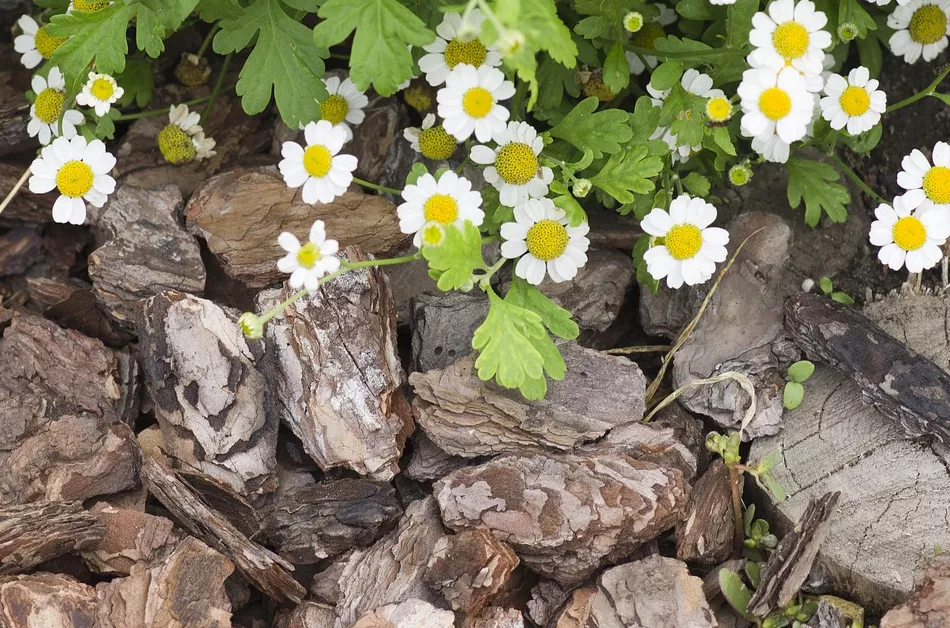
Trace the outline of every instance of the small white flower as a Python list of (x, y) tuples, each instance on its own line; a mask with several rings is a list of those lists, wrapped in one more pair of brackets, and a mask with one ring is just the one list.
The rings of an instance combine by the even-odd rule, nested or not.
[[(501, 55), (494, 45), (486, 47), (477, 36), (469, 39), (459, 38), (462, 27), (462, 15), (458, 13), (447, 13), (436, 29), (438, 35), (434, 42), (423, 47), (428, 54), (419, 59), (419, 69), (425, 73), (427, 82), (435, 88), (445, 82), (451, 71), (461, 64), (466, 64), (478, 68), (483, 66), (496, 67), (502, 63)], [(466, 23), (467, 29), (479, 34), (484, 17), (478, 9), (474, 9), (469, 13)]]
[(766, 69), (747, 69), (737, 90), (740, 97), (743, 114), (740, 127), (743, 136), (753, 138), (752, 148), (770, 160), (783, 163), (788, 159), (789, 144), (804, 137), (815, 110), (815, 96), (806, 89), (805, 80), (796, 69), (789, 67), (776, 74)]
[(948, 45), (947, 35), (950, 34), (950, 0), (911, 0), (897, 7), (888, 17), (887, 26), (895, 30), (889, 41), (890, 48), (895, 55), (902, 56), (907, 63), (914, 64), (920, 57), (929, 62), (936, 58)]
[(56, 138), (50, 145), (43, 148), (39, 157), (33, 161), (30, 169), (29, 190), (40, 195), (58, 189), (61, 194), (54, 203), (52, 213), (54, 221), (60, 223), (83, 224), (86, 214), (85, 200), (97, 207), (102, 207), (116, 186), (115, 180), (108, 174), (116, 164), (116, 158), (106, 151), (104, 143), (98, 139), (88, 143), (82, 135), (68, 139), (64, 137)]
[(684, 284), (695, 285), (708, 281), (715, 272), (716, 264), (725, 261), (727, 254), (726, 245), (729, 240), (729, 233), (722, 228), (710, 227), (717, 217), (717, 211), (714, 206), (700, 198), (694, 198), (684, 194), (671, 201), (669, 212), (655, 207), (641, 222), (641, 228), (651, 236), (660, 239), (660, 243), (645, 252), (644, 257), (649, 274), (658, 281), (666, 278), (668, 288), (676, 289)]
[(500, 70), (483, 65), (477, 69), (467, 64), (460, 64), (453, 69), (446, 80), (446, 85), (437, 92), (438, 114), (444, 120), (443, 125), (446, 131), (460, 141), (466, 140), (474, 133), (479, 142), (488, 142), (495, 133), (503, 132), (510, 114), (499, 102), (514, 96), (515, 88), (512, 82), (505, 79), (504, 75)]
[(157, 137), (157, 143), (164, 158), (171, 164), (181, 164), (204, 159), (214, 155), (215, 140), (206, 137), (200, 123), (200, 113), (189, 111), (187, 104), (173, 105), (169, 108), (169, 123), (159, 133)]
[(898, 184), (907, 191), (903, 196), (904, 202), (911, 209), (921, 206), (925, 209), (936, 206), (950, 211), (950, 146), (945, 142), (937, 142), (932, 151), (933, 167), (923, 153), (916, 149), (902, 159), (902, 171), (898, 173), (897, 180)]
[[(658, 17), (651, 22), (642, 26), (631, 38), (630, 42), (632, 46), (648, 49), (655, 49), (655, 41), (668, 35), (664, 28), (677, 20), (677, 13), (672, 9), (664, 5), (653, 4), (660, 10)], [(648, 67), (653, 70), (659, 62), (655, 56), (643, 54), (642, 58), (639, 54), (627, 51), (625, 55), (631, 72), (636, 75), (642, 74)]]
[[(36, 98), (30, 110), (31, 119), (28, 124), (27, 130), (30, 137), (37, 137), (42, 145), (48, 144), (52, 138), (61, 135), (68, 140), (76, 135), (76, 126), (82, 123), (86, 119), (79, 111), (70, 109), (63, 112), (65, 101), (65, 80), (59, 68), (54, 66), (50, 70), (47, 80), (39, 75), (33, 75), (31, 86)], [(60, 119), (62, 115), (62, 129), (60, 134)]]
[(359, 125), (364, 119), (366, 114), (363, 110), (368, 104), (368, 97), (356, 88), (355, 84), (348, 78), (342, 81), (337, 77), (329, 77), (325, 82), (329, 96), (319, 104), (322, 119), (330, 122), (333, 126), (342, 128), (346, 134), (346, 141), (352, 140), (353, 134), (350, 125)]
[(425, 174), (419, 177), (415, 184), (407, 185), (401, 195), (406, 200), (397, 207), (401, 233), (414, 234), (414, 244), (418, 247), (423, 243), (423, 228), (434, 225), (453, 225), (459, 228), (463, 227), (465, 221), (469, 221), (476, 226), (480, 226), (484, 219), (484, 213), (481, 207), (482, 198), (479, 192), (473, 191), (471, 182), (451, 171), (445, 171), (437, 181), (431, 174)]
[(77, 104), (94, 108), (97, 116), (102, 117), (110, 110), (112, 104), (121, 98), (124, 93), (124, 89), (120, 87), (112, 76), (105, 74), (90, 72), (88, 76), (88, 80), (76, 98)]
[(65, 38), (52, 37), (48, 34), (45, 26), (41, 27), (30, 15), (23, 15), (17, 22), (23, 33), (14, 39), (14, 51), (22, 54), (21, 62), (27, 69), (32, 69), (39, 65), (43, 60), (48, 60), (60, 45), (65, 42)]
[(913, 209), (913, 205), (907, 203), (906, 195), (894, 199), (893, 207), (886, 204), (879, 205), (875, 211), (876, 220), (872, 223), (870, 230), (870, 243), (881, 248), (878, 255), (880, 261), (894, 270), (898, 270), (904, 265), (910, 273), (934, 267), (943, 257), (941, 249), (950, 234), (950, 212), (946, 208), (920, 207)]
[(303, 186), (302, 198), (307, 204), (330, 203), (336, 197), (345, 193), (353, 178), (352, 172), (357, 168), (357, 157), (345, 154), (338, 154), (346, 140), (346, 132), (341, 128), (335, 127), (327, 120), (308, 123), (305, 129), (306, 147), (301, 147), (298, 143), (290, 141), (284, 143), (282, 147), (282, 159), (279, 164), (279, 169), (289, 187), (296, 188)]
[[(686, 70), (681, 77), (681, 86), (688, 92), (704, 98), (725, 98), (722, 90), (713, 88), (713, 80), (707, 75), (691, 68)], [(651, 136), (649, 140), (662, 139), (672, 151), (672, 162), (686, 161), (695, 152), (702, 149), (701, 143), (695, 146), (679, 145), (676, 134), (667, 127), (658, 127)], [(651, 96), (651, 101), (655, 107), (662, 107), (671, 90), (658, 90), (648, 83), (647, 89)], [(731, 108), (727, 100), (725, 100), (727, 115)]]
[(548, 194), (548, 186), (553, 180), (553, 171), (548, 167), (540, 165), (538, 158), (544, 146), (543, 140), (532, 126), (525, 122), (509, 122), (507, 128), (494, 136), (497, 147), (493, 149), (484, 145), (475, 145), (471, 151), (471, 158), (476, 163), (487, 166), (484, 171), (484, 179), (499, 191), (499, 199), (502, 205), (512, 207), (529, 198), (542, 198)]
[(816, 10), (812, 0), (800, 0), (796, 5), (795, 0), (774, 0), (768, 7), (767, 12), (757, 12), (752, 19), (753, 28), (749, 35), (749, 42), (756, 47), (749, 56), (752, 67), (767, 67), (777, 70), (789, 65), (806, 74), (821, 74), (824, 55), (823, 50), (830, 47), (832, 42), (831, 34), (823, 29), (827, 22), (827, 16), (822, 12)]
[(877, 88), (880, 82), (869, 78), (869, 70), (862, 66), (851, 70), (847, 80), (835, 73), (830, 76), (824, 88), (826, 96), (820, 100), (823, 118), (829, 121), (832, 128), (838, 131), (846, 126), (849, 134), (856, 135), (866, 132), (877, 124), (886, 108), (886, 94)]
[(291, 274), (288, 284), (295, 289), (305, 288), (311, 293), (318, 288), (320, 277), (338, 271), (341, 265), (340, 259), (336, 255), (339, 249), (338, 241), (326, 238), (325, 225), (322, 220), (316, 220), (310, 229), (308, 242), (302, 245), (294, 234), (282, 232), (278, 237), (278, 243), (288, 254), (277, 261), (277, 266), (281, 272)]
[(589, 226), (586, 221), (577, 227), (570, 227), (564, 211), (554, 205), (550, 198), (528, 199), (514, 208), (515, 221), (501, 225), (500, 234), (504, 240), (501, 247), (501, 255), (509, 259), (519, 258), (514, 273), (534, 285), (540, 284), (547, 273), (555, 283), (573, 279), (579, 269), (587, 263), (588, 238)]
[(446, 132), (442, 125), (435, 125), (436, 116), (430, 113), (426, 115), (420, 127), (409, 127), (404, 130), (404, 137), (415, 151), (430, 159), (439, 160), (447, 160), (454, 154), (457, 147), (457, 140)]

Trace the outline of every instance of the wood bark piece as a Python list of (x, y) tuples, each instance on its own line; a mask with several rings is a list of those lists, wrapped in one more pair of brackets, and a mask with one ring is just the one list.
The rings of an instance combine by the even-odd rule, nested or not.
[[(386, 481), (399, 472), (398, 464), (405, 441), (413, 429), (410, 409), (401, 389), (405, 380), (398, 355), (394, 304), (384, 275), (377, 269), (363, 269), (350, 272), (322, 286), (314, 297), (301, 299), (268, 324), (267, 332), (277, 363), (277, 387), (281, 417), (303, 443), (305, 450), (322, 468), (345, 467)], [(291, 294), (290, 288), (279, 291), (268, 291), (259, 297), (259, 309), (264, 312)], [(348, 248), (344, 255), (353, 262), (368, 259), (357, 248)]]
[(864, 313), (869, 319), (901, 343), (938, 365), (942, 370), (950, 372), (950, 298), (943, 294), (924, 294), (911, 292), (904, 294), (894, 294), (865, 304)]
[(279, 617), (274, 628), (332, 628), (335, 620), (336, 614), (332, 606), (309, 601), (305, 601), (289, 612)]
[(471, 340), (475, 331), (484, 321), (489, 309), (489, 302), (485, 294), (480, 291), (470, 293), (453, 292), (445, 294), (424, 294), (410, 298), (412, 339), (412, 356), (414, 369), (424, 372), (436, 369), (444, 369), (472, 352)]
[[(684, 561), (698, 563), (704, 565), (714, 565), (727, 559), (732, 554), (735, 525), (732, 504), (731, 482), (728, 469), (718, 458), (692, 488), (691, 499), (684, 522), (677, 527), (676, 540), (676, 557)], [(740, 493), (743, 480), (740, 474)]]
[(124, 628), (132, 626), (146, 628), (231, 628), (231, 606), (225, 591), (225, 581), (234, 569), (232, 562), (194, 537), (186, 537), (166, 559), (151, 567), (143, 563), (135, 563), (129, 576), (97, 585), (97, 628)]
[(53, 501), (72, 501), (125, 490), (137, 485), (137, 474), (131, 433), (119, 420), (116, 408), (122, 399), (117, 357), (100, 342), (31, 315), (16, 315), (0, 341), (0, 454), (0, 505), (14, 505), (42, 499)]
[(22, 274), (41, 258), (43, 249), (40, 230), (36, 227), (19, 227), (0, 235), (0, 277)]
[(456, 530), (477, 527), (487, 528), (493, 535), (511, 545), (527, 567), (545, 576), (565, 584), (579, 583), (601, 566), (621, 560), (681, 519), (685, 511), (688, 489), (679, 470), (638, 461), (624, 455), (602, 453), (596, 455), (560, 454), (525, 456), (512, 455), (500, 456), (482, 464), (453, 472), (435, 485), (434, 490), (446, 525)]
[(97, 519), (104, 531), (103, 537), (86, 549), (82, 555), (87, 565), (96, 573), (128, 575), (137, 563), (154, 563), (162, 560), (178, 546), (183, 534), (174, 528), (174, 524), (169, 519), (126, 508), (116, 508), (103, 501), (93, 507), (91, 512)]
[(418, 481), (428, 481), (440, 479), (449, 473), (469, 464), (469, 460), (460, 456), (454, 456), (447, 453), (440, 448), (421, 430), (417, 430), (411, 437), (411, 451), (408, 464), (403, 470), (404, 474), (410, 479)]
[(170, 184), (147, 190), (128, 185), (120, 185), (99, 217), (98, 225), (105, 243), (90, 254), (88, 262), (95, 295), (108, 315), (123, 328), (131, 330), (134, 326), (138, 307), (143, 300), (167, 290), (199, 294), (204, 290), (206, 274), (197, 241), (179, 225), (177, 215), (183, 204), (181, 194), (176, 186)]
[(524, 617), (519, 609), (496, 607), (485, 608), (478, 616), (466, 617), (462, 624), (462, 628), (524, 628), (525, 624)]
[(927, 628), (950, 625), (950, 555), (942, 554), (937, 556), (922, 572), (919, 583), (912, 597), (903, 604), (887, 612), (881, 620), (880, 624), (881, 628)]
[(329, 204), (308, 204), (303, 202), (300, 189), (289, 189), (275, 167), (261, 168), (241, 168), (225, 172), (208, 180), (192, 196), (185, 209), (188, 230), (206, 240), (210, 251), (219, 258), (228, 274), (253, 288), (263, 288), (284, 277), (276, 268), (276, 261), (283, 253), (277, 243), (277, 236), (285, 230), (304, 238), (315, 219), (325, 220), (327, 233), (343, 246), (357, 245), (367, 252), (376, 255), (387, 255), (394, 252), (407, 242), (407, 236), (400, 232), (395, 207), (388, 199), (349, 190)]
[(410, 503), (397, 528), (368, 548), (353, 552), (339, 580), (341, 595), (338, 603), (336, 628), (349, 628), (364, 614), (385, 605), (394, 604), (415, 598), (434, 604), (438, 603), (439, 596), (428, 588), (424, 580), (424, 574), (435, 543), (444, 533), (435, 499), (430, 497)]
[(403, 512), (392, 485), (386, 482), (360, 479), (342, 479), (293, 488), (281, 492), (277, 502), (265, 521), (264, 528), (269, 538), (273, 540), (281, 556), (296, 565), (315, 563), (353, 548), (368, 546), (390, 529)]
[(486, 529), (480, 529), (464, 530), (454, 535), (446, 535), (437, 541), (429, 561), (425, 577), (430, 586), (442, 594), (453, 610), (461, 611), (468, 615), (478, 615), (497, 593), (508, 585), (512, 573), (520, 562), (511, 547), (494, 538)]
[(272, 552), (250, 540), (219, 514), (205, 505), (190, 488), (179, 479), (171, 469), (148, 457), (142, 457), (142, 479), (149, 491), (157, 499), (194, 535), (232, 560), (237, 567), (258, 589), (278, 601), (299, 603), (307, 591), (290, 576), (293, 566)]
[(95, 628), (96, 598), (95, 590), (69, 576), (49, 573), (36, 573), (28, 575), (0, 577), (0, 624), (5, 628)]
[(276, 465), (275, 460), (278, 420), (272, 409), (266, 380), (259, 363), (263, 355), (263, 344), (246, 340), (236, 324), (236, 317), (209, 301), (179, 292), (169, 291), (150, 298), (143, 304), (138, 323), (139, 337), (146, 377), (155, 406), (155, 413), (164, 434), (166, 453), (183, 465), (224, 481), (241, 494), (255, 496), (273, 491), (276, 486)]
[[(37, 141), (25, 132), (30, 119), (30, 104), (24, 97), (24, 92), (29, 88), (31, 71), (16, 65), (6, 64), (0, 71), (0, 156), (34, 149)], [(5, 59), (14, 59), (20, 56), (11, 47), (5, 46), (1, 49)], [(8, 2), (10, 10), (14, 3)], [(0, 189), (11, 190), (9, 186)], [(12, 18), (7, 24), (14, 23)]]
[(530, 592), (531, 598), (526, 604), (529, 617), (534, 623), (540, 626), (547, 626), (572, 594), (571, 589), (551, 580), (541, 578)]
[(612, 427), (641, 419), (643, 413), (645, 380), (636, 363), (581, 347), (575, 343), (564, 343), (560, 348), (567, 365), (567, 374), (561, 382), (550, 382), (545, 399), (527, 402), (519, 393), (479, 379), (474, 365), (475, 357), (469, 356), (444, 369), (410, 375), (410, 382), (418, 396), (413, 404), (416, 420), (439, 447), (450, 454), (469, 457), (521, 451), (532, 448), (545, 447), (560, 450), (569, 449), (602, 436)]
[(41, 502), (0, 508), (0, 575), (25, 572), (45, 561), (69, 552), (87, 548), (99, 541), (105, 533), (105, 528), (95, 515), (86, 511), (79, 502)]
[(411, 599), (395, 604), (389, 604), (363, 615), (351, 628), (455, 628), (455, 615), (450, 611), (438, 609), (428, 602), (418, 599)]

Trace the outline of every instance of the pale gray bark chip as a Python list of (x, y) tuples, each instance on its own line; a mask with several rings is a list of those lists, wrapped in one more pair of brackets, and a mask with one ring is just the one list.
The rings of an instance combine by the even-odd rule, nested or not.
[(88, 548), (100, 541), (106, 532), (106, 528), (95, 515), (85, 510), (80, 502), (40, 502), (0, 508), (0, 575), (26, 572), (45, 561), (67, 553)]
[(455, 628), (455, 615), (450, 611), (438, 609), (428, 602), (423, 600), (413, 598), (398, 603), (386, 605), (369, 612), (359, 618), (352, 628)]
[(474, 291), (470, 293), (424, 294), (410, 298), (413, 366), (415, 370), (425, 372), (435, 369), (444, 369), (473, 351), (471, 344), (474, 332), (484, 322), (489, 310), (489, 301), (482, 291)]
[(442, 537), (437, 542), (430, 558), (425, 576), (429, 585), (443, 595), (454, 611), (461, 611), (468, 615), (476, 615), (489, 604), (495, 595), (507, 586), (519, 560), (512, 549), (492, 536), (487, 530), (477, 528)]

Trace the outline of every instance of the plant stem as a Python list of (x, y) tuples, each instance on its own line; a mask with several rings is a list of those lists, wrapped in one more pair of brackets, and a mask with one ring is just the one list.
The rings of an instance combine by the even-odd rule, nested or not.
[(27, 180), (31, 172), (30, 168), (28, 167), (9, 193), (7, 195), (0, 204), (0, 213), (2, 213), (7, 206), (11, 203)]
[(466, 155), (466, 156), (463, 160), (455, 170), (455, 174), (459, 174), (465, 167), (470, 161), (470, 156)]
[(947, 64), (928, 87), (917, 93), (886, 108), (885, 113), (891, 113), (926, 97), (934, 94), (936, 89), (943, 80), (950, 72), (950, 64)]
[(213, 38), (220, 29), (220, 26), (217, 22), (210, 30), (203, 41), (196, 54), (198, 57), (202, 57), (211, 43)]
[(209, 99), (200, 116), (199, 124), (203, 124), (213, 107), (220, 93), (226, 73), (232, 58), (232, 54), (228, 54), (225, 58), (211, 93)]
[(718, 56), (744, 55), (746, 51), (741, 49), (725, 47), (720, 49), (713, 49), (694, 52), (685, 51), (667, 52), (663, 52), (653, 49), (631, 46), (626, 49), (642, 56), (652, 56), (661, 60), (679, 59), (686, 60), (697, 60), (702, 61), (709, 57)]
[(398, 196), (401, 196), (402, 191), (387, 187), (378, 185), (353, 176), (352, 181), (363, 187)]
[[(121, 121), (134, 120), (142, 118), (154, 117), (167, 114), (170, 108), (161, 108), (163, 109), (150, 110), (138, 112), (130, 114), (124, 114), (117, 117), (114, 121)], [(180, 103), (189, 106), (199, 104), (206, 102), (211, 98), (208, 96)]]
[(831, 157), (836, 167), (856, 184), (868, 196), (880, 203), (886, 203), (888, 202), (875, 192), (846, 164), (836, 155), (832, 153)]
[(732, 498), (732, 503), (734, 522), (734, 537), (733, 558), (741, 558), (744, 545), (744, 526), (741, 499), (739, 491), (739, 472), (733, 465), (727, 465), (729, 473), (730, 486)]
[(624, 347), (605, 350), (604, 353), (612, 355), (625, 355), (635, 353), (667, 352), (671, 347), (668, 345), (648, 345), (638, 346), (634, 346)]

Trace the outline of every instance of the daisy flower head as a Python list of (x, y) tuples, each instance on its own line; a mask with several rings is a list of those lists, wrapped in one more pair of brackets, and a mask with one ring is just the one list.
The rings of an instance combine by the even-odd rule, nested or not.
[(94, 108), (97, 116), (102, 117), (110, 110), (112, 104), (122, 97), (124, 89), (120, 87), (112, 76), (100, 73), (89, 72), (88, 80), (76, 98), (77, 104)]
[(437, 92), (438, 114), (443, 120), (444, 129), (459, 141), (467, 140), (473, 133), (480, 142), (488, 142), (494, 134), (504, 131), (510, 113), (499, 102), (512, 97), (516, 91), (512, 82), (505, 79), (504, 75), (500, 70), (484, 65), (478, 68), (462, 63), (452, 70), (445, 82), (445, 86)]
[(541, 198), (547, 195), (549, 185), (553, 180), (553, 171), (548, 167), (539, 165), (539, 156), (544, 145), (543, 140), (532, 126), (525, 122), (509, 122), (507, 128), (493, 137), (497, 145), (494, 149), (484, 145), (475, 145), (471, 151), (471, 158), (476, 163), (487, 166), (484, 171), (484, 179), (499, 191), (499, 199), (502, 205), (513, 207), (529, 198)]
[[(667, 35), (665, 28), (677, 20), (677, 13), (672, 9), (664, 5), (654, 4), (659, 10), (659, 16), (647, 24), (642, 25), (640, 29), (633, 34), (630, 40), (631, 46), (647, 49), (655, 49), (655, 41)], [(636, 75), (642, 74), (647, 68), (653, 69), (660, 63), (656, 57), (648, 54), (641, 55), (627, 50), (625, 55), (631, 72)]]
[(438, 180), (432, 175), (427, 173), (419, 177), (415, 184), (406, 185), (402, 193), (404, 201), (397, 208), (401, 233), (414, 234), (413, 244), (418, 247), (425, 242), (432, 245), (433, 229), (453, 225), (461, 229), (466, 220), (479, 227), (484, 219), (484, 213), (481, 207), (482, 198), (479, 192), (473, 191), (471, 182), (451, 171), (445, 171)]
[(303, 187), (302, 197), (305, 203), (311, 204), (332, 202), (334, 198), (345, 193), (353, 178), (352, 172), (356, 169), (358, 162), (355, 156), (339, 153), (346, 140), (346, 133), (341, 127), (334, 127), (327, 119), (307, 124), (304, 130), (306, 144), (305, 148), (292, 141), (284, 142), (281, 153), (283, 158), (277, 165), (289, 188)]
[(368, 104), (368, 97), (356, 88), (355, 84), (348, 78), (342, 81), (337, 77), (329, 77), (325, 82), (329, 96), (319, 104), (321, 115), (321, 119), (330, 122), (333, 126), (342, 128), (346, 135), (346, 141), (352, 140), (353, 135), (350, 125), (358, 125), (364, 120), (365, 114), (363, 110)]
[(86, 216), (86, 201), (97, 207), (102, 207), (116, 186), (115, 179), (108, 174), (116, 164), (116, 158), (106, 151), (105, 144), (97, 139), (89, 142), (80, 134), (69, 139), (58, 137), (49, 145), (43, 148), (38, 158), (34, 160), (30, 168), (31, 176), (28, 184), (31, 192), (41, 194), (57, 189), (60, 193), (52, 208), (53, 220), (58, 223), (83, 224)]
[(715, 272), (715, 264), (725, 261), (727, 254), (725, 247), (729, 240), (729, 233), (721, 228), (710, 226), (717, 218), (717, 210), (713, 205), (700, 198), (682, 194), (672, 201), (668, 212), (660, 208), (654, 208), (641, 222), (642, 230), (657, 239), (657, 244), (646, 251), (644, 258), (649, 274), (658, 281), (666, 278), (668, 288), (677, 289), (684, 284), (697, 285), (708, 281)]
[(167, 162), (176, 165), (209, 158), (214, 155), (215, 140), (206, 137), (200, 123), (200, 113), (189, 111), (187, 104), (171, 105), (169, 112), (169, 123), (159, 133), (157, 137), (157, 143), (161, 153)]
[(66, 38), (54, 37), (48, 34), (46, 26), (41, 27), (30, 15), (22, 15), (17, 23), (23, 33), (14, 39), (14, 50), (22, 55), (21, 60), (22, 65), (29, 69), (36, 68), (43, 60), (48, 60), (59, 46), (66, 41)]
[[(30, 137), (37, 137), (42, 145), (47, 145), (53, 137), (61, 135), (68, 140), (76, 135), (76, 126), (82, 123), (85, 118), (79, 111), (70, 109), (64, 112), (66, 92), (65, 80), (62, 73), (58, 67), (54, 66), (50, 70), (46, 79), (37, 74), (32, 77), (31, 87), (36, 96), (30, 111), (31, 118), (26, 129)], [(60, 119), (62, 115), (62, 127), (60, 130)]]
[(821, 74), (824, 55), (823, 50), (830, 47), (832, 42), (831, 33), (822, 29), (827, 23), (827, 16), (822, 12), (816, 10), (814, 3), (810, 0), (774, 0), (768, 7), (766, 12), (757, 12), (752, 19), (753, 28), (749, 35), (749, 42), (756, 47), (750, 55), (750, 64), (754, 67), (767, 67), (777, 70), (789, 65), (804, 73)]
[(950, 234), (950, 210), (944, 208), (914, 207), (907, 201), (906, 196), (894, 198), (893, 206), (882, 203), (875, 211), (876, 220), (871, 224), (869, 237), (872, 245), (881, 247), (878, 256), (879, 260), (893, 270), (898, 270), (904, 265), (909, 272), (916, 273), (934, 266), (940, 261), (943, 255), (941, 248)]
[(336, 240), (326, 238), (325, 223), (321, 220), (316, 220), (310, 228), (308, 241), (302, 245), (294, 234), (282, 232), (278, 237), (278, 244), (287, 254), (276, 262), (280, 272), (291, 274), (288, 284), (295, 289), (304, 288), (313, 293), (317, 288), (321, 277), (339, 270), (341, 263), (337, 255), (340, 246)]
[(911, 0), (898, 6), (888, 17), (887, 26), (895, 30), (889, 41), (890, 48), (895, 55), (902, 56), (907, 63), (913, 64), (921, 57), (928, 62), (936, 58), (948, 45), (947, 35), (950, 34), (950, 0)]
[(932, 150), (933, 166), (921, 151), (916, 149), (902, 159), (902, 171), (898, 173), (897, 183), (908, 192), (903, 195), (904, 203), (912, 209), (922, 205), (925, 209), (936, 206), (950, 211), (950, 146), (945, 142), (937, 142)]
[(447, 13), (436, 29), (437, 36), (434, 42), (423, 47), (427, 53), (419, 61), (419, 68), (423, 72), (428, 83), (434, 87), (441, 85), (456, 67), (463, 64), (478, 68), (483, 66), (496, 67), (502, 63), (501, 55), (494, 46), (486, 46), (477, 35), (473, 37), (466, 37), (470, 33), (480, 33), (484, 17), (478, 9), (473, 9), (468, 15), (463, 27), (462, 15), (458, 13)]
[(806, 90), (804, 77), (795, 68), (787, 67), (777, 74), (767, 69), (751, 69), (745, 71), (737, 92), (741, 99), (742, 116), (740, 128), (743, 136), (753, 138), (752, 147), (770, 161), (785, 163), (788, 157), (789, 144), (803, 138), (814, 115), (815, 105), (815, 96)]
[(415, 151), (430, 159), (439, 160), (446, 160), (454, 154), (457, 147), (457, 140), (446, 132), (442, 125), (435, 125), (436, 116), (430, 113), (426, 115), (420, 127), (411, 127), (404, 130), (404, 136)]
[[(691, 68), (685, 71), (681, 78), (681, 85), (687, 92), (706, 99), (717, 99), (724, 101), (726, 120), (731, 114), (731, 106), (721, 90), (713, 88), (713, 81), (709, 76)], [(685, 145), (680, 146), (676, 135), (667, 127), (658, 127), (651, 136), (650, 140), (661, 139), (673, 150), (672, 157), (673, 162), (689, 160), (690, 155), (702, 148), (701, 144), (694, 146)], [(662, 107), (671, 90), (658, 90), (648, 83), (647, 89), (651, 96), (651, 100), (654, 106)]]
[(211, 74), (211, 69), (209, 64), (207, 58), (191, 53), (182, 53), (179, 62), (176, 66), (174, 72), (176, 78), (183, 85), (190, 87), (200, 86), (206, 84)]
[(877, 88), (879, 84), (877, 80), (869, 79), (869, 70), (865, 67), (861, 66), (850, 71), (847, 79), (836, 74), (832, 74), (827, 81), (824, 90), (826, 96), (821, 99), (822, 117), (829, 122), (832, 129), (839, 130), (846, 127), (849, 134), (856, 135), (866, 132), (877, 124), (886, 108), (886, 94)]
[(588, 238), (589, 226), (586, 221), (576, 227), (571, 227), (564, 211), (556, 206), (550, 198), (528, 199), (514, 208), (515, 222), (504, 223), (499, 231), (504, 241), (501, 247), (502, 256), (509, 259), (518, 259), (515, 268), (515, 274), (534, 285), (541, 284), (546, 274), (555, 282), (569, 281), (575, 277), (578, 270), (587, 263)]
[(67, 13), (77, 12), (92, 13), (97, 12), (107, 7), (110, 3), (108, 0), (70, 0), (70, 1)]

